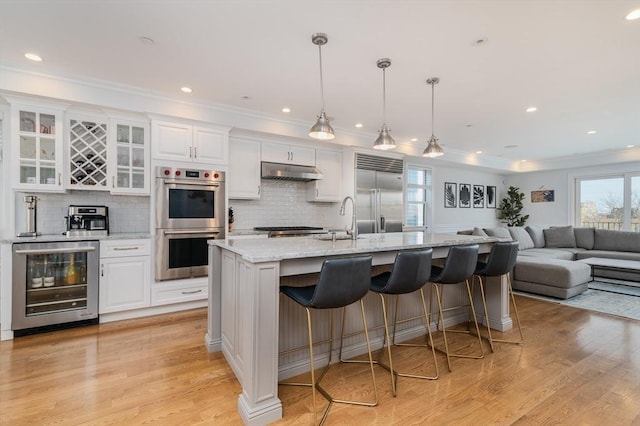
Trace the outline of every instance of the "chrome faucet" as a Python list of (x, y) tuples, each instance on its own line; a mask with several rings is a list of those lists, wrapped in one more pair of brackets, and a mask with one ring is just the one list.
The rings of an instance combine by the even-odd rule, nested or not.
[(352, 220), (351, 229), (347, 231), (347, 234), (350, 235), (352, 240), (356, 240), (358, 232), (357, 233), (356, 218), (356, 205), (354, 199), (350, 196), (346, 196), (342, 201), (339, 214), (344, 217), (345, 213), (345, 207), (347, 200), (351, 200), (352, 206)]

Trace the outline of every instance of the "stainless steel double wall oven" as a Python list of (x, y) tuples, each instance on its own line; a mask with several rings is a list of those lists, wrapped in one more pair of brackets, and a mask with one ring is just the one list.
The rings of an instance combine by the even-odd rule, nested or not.
[(155, 272), (156, 280), (162, 280), (206, 276), (208, 272), (208, 252), (207, 239), (225, 239), (225, 173), (220, 171), (165, 167), (156, 167), (155, 193), (156, 199), (156, 261)]

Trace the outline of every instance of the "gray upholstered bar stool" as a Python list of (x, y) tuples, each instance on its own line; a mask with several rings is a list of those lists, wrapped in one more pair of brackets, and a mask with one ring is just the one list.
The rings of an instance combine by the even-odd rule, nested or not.
[[(438, 322), (438, 329), (442, 328), (443, 338), (445, 347), (443, 352), (446, 354), (448, 368), (451, 372), (450, 357), (472, 358), (479, 359), (484, 357), (484, 352), (481, 339), (469, 281), (472, 277), (476, 267), (478, 257), (479, 245), (474, 243), (473, 245), (455, 246), (451, 247), (449, 251), (443, 267), (433, 266), (431, 276), (429, 281), (432, 285), (431, 290), (435, 289), (439, 315)], [(463, 282), (465, 283), (473, 320), (475, 325), (478, 341), (480, 348), (480, 355), (469, 355), (457, 353), (451, 353), (449, 350), (444, 321), (443, 311), (461, 308), (461, 306), (456, 306), (445, 309), (442, 308), (444, 285), (458, 284)], [(436, 348), (437, 350), (442, 351), (442, 349)]]
[[(305, 308), (307, 315), (307, 321), (311, 376), (311, 383), (280, 383), (285, 385), (312, 386), (313, 406), (313, 420), (316, 425), (316, 388), (329, 402), (319, 424), (323, 424), (333, 403), (340, 403), (370, 406), (376, 406), (378, 400), (372, 356), (366, 322), (364, 307), (362, 300), (369, 290), (371, 278), (371, 271), (372, 255), (356, 257), (324, 260), (316, 285), (300, 287), (281, 286), (281, 292)], [(327, 309), (344, 308), (360, 300), (361, 312), (367, 347), (375, 400), (371, 402), (335, 399), (319, 383), (330, 368), (333, 349), (333, 313), (330, 316), (329, 361), (316, 381), (315, 374), (311, 313), (310, 309)]]
[[(386, 346), (389, 362), (388, 366), (378, 360), (378, 364), (390, 371), (393, 395), (396, 396), (396, 376), (435, 380), (439, 376), (436, 356), (429, 324), (429, 314), (426, 306), (423, 288), (427, 283), (431, 274), (432, 256), (433, 250), (430, 248), (422, 250), (401, 252), (397, 254), (391, 272), (385, 272), (371, 278), (371, 290), (379, 294), (381, 300), (385, 333), (381, 357)], [(400, 295), (416, 292), (420, 292), (424, 319), (429, 341), (429, 345), (396, 343), (396, 327), (398, 323), (398, 301)], [(429, 376), (412, 374), (398, 372), (394, 367), (391, 346), (417, 346), (430, 347), (435, 368), (435, 374)], [(395, 296), (395, 309), (393, 327), (393, 338), (389, 336), (388, 314), (384, 295)], [(400, 322), (406, 322), (420, 317), (416, 317), (401, 320)]]
[[(522, 344), (524, 340), (521, 326), (514, 295), (511, 284), (510, 273), (513, 269), (516, 263), (518, 252), (519, 243), (515, 240), (510, 242), (499, 242), (494, 244), (490, 252), (486, 262), (478, 262), (473, 276), (478, 278), (484, 309), (485, 318), (487, 325), (488, 340), (492, 351), (494, 350), (493, 342), (501, 342), (517, 344)], [(492, 339), (491, 330), (489, 324), (484, 288), (483, 277), (498, 277), (506, 275), (508, 290), (515, 316), (518, 329), (520, 336), (520, 340), (510, 340)]]

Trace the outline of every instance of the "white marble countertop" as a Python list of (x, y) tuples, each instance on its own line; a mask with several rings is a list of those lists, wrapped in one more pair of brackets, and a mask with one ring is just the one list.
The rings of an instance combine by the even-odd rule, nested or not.
[(0, 243), (31, 243), (48, 242), (71, 241), (91, 241), (114, 240), (141, 239), (146, 239), (151, 238), (151, 234), (147, 233), (111, 233), (113, 234), (98, 236), (79, 236), (67, 237), (66, 235), (58, 234), (52, 234), (40, 235), (36, 237), (15, 237), (11, 239), (0, 240)]
[(367, 253), (427, 247), (446, 247), (454, 245), (477, 243), (489, 243), (505, 240), (501, 238), (451, 234), (438, 234), (418, 232), (402, 232), (398, 233), (367, 234), (361, 235), (357, 240), (345, 239), (333, 241), (324, 236), (259, 239), (210, 240), (209, 245), (216, 245), (240, 255), (247, 261), (254, 263), (313, 257)]

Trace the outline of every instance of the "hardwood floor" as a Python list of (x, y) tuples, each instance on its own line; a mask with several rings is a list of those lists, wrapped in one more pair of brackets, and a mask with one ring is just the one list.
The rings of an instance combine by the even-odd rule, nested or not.
[[(375, 367), (380, 402), (376, 408), (335, 405), (329, 415), (326, 425), (415, 425), (419, 424), (496, 425), (584, 424), (591, 425), (640, 425), (640, 322), (519, 296), (518, 301), (523, 322), (526, 342), (524, 346), (497, 344), (496, 352), (481, 360), (457, 359), (452, 360), (453, 373), (447, 371), (444, 356), (439, 356), (440, 378), (434, 382), (400, 377), (397, 398), (392, 398), (388, 373), (380, 367)], [(209, 354), (205, 349), (206, 309), (80, 328), (24, 337), (0, 343), (0, 425), (103, 425), (110, 424), (197, 425), (241, 425), (237, 409), (237, 396), (242, 390), (220, 353)], [(277, 425), (311, 424), (311, 389), (281, 386), (279, 392), (283, 405), (284, 418)], [(323, 383), (338, 396), (345, 389), (364, 398), (370, 395), (370, 382), (358, 364), (335, 367)], [(432, 367), (419, 349), (407, 348), (393, 358), (396, 365), (423, 357), (425, 370)], [(318, 398), (319, 408), (326, 406), (325, 399)], [(465, 345), (464, 335), (453, 344)]]

